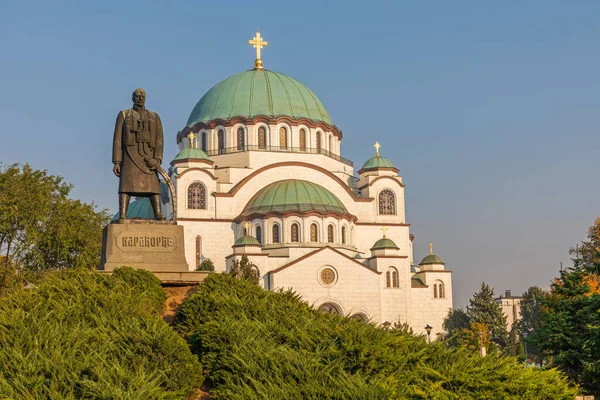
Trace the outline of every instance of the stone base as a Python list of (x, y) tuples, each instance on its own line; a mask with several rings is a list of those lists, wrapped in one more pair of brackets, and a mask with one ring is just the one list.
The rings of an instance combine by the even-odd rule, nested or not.
[[(151, 272), (161, 281), (163, 285), (168, 286), (185, 286), (190, 285), (194, 286), (204, 281), (204, 280), (209, 274), (209, 272), (205, 271), (167, 272), (153, 271)], [(112, 271), (98, 271), (102, 274), (112, 274)]]
[(183, 226), (168, 224), (159, 224), (127, 223), (125, 224), (110, 224), (103, 230), (103, 249), (100, 270), (111, 271), (120, 266), (127, 266), (137, 269), (143, 269), (155, 272), (190, 272), (189, 267), (185, 259)]

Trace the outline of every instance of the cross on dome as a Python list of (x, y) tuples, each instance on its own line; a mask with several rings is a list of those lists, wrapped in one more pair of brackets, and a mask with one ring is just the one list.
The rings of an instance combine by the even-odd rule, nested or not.
[(374, 146), (376, 149), (376, 157), (379, 157), (379, 149), (381, 146), (378, 142), (378, 140), (374, 145)]
[(268, 46), (268, 42), (264, 41), (262, 37), (261, 38), (260, 33), (257, 29), (255, 37), (247, 42), (249, 44), (253, 45), (253, 46), (256, 50), (256, 59), (254, 65), (255, 65), (255, 69), (263, 69), (261, 57), (261, 55), (260, 55), (262, 47)]
[(430, 248), (430, 255), (433, 255), (433, 251), (432, 250), (433, 246), (431, 242), (429, 246)]
[(193, 132), (190, 132), (188, 136), (189, 141), (190, 145), (190, 148), (195, 148), (196, 146), (195, 140), (196, 136)]
[(386, 238), (386, 234), (384, 233), (389, 229), (385, 227), (382, 227), (381, 229), (383, 234), (383, 238)]
[(249, 228), (250, 224), (246, 221), (244, 225), (245, 231), (245, 235), (249, 235)]

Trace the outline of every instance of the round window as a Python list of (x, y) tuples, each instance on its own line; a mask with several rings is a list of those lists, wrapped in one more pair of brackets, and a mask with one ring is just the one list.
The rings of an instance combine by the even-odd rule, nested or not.
[(335, 272), (330, 268), (324, 268), (321, 272), (320, 276), (321, 280), (324, 284), (328, 285), (332, 284), (335, 280)]

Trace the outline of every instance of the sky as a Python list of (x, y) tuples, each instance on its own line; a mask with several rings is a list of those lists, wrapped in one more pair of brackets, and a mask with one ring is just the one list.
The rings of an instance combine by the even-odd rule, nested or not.
[(413, 232), (416, 262), (427, 254), (430, 241), (453, 274), (454, 306), (465, 306), (484, 280), (500, 293), (507, 289), (518, 295), (534, 284), (546, 289), (562, 263), (571, 265), (568, 250), (586, 237), (587, 229), (599, 215), (598, 161), (600, 157), (600, 80), (600, 1), (411, 2), (347, 1), (257, 2), (209, 1), (4, 1), (0, 2), (0, 163), (25, 163), (61, 176), (74, 185), (72, 196), (114, 211), (117, 207), (117, 178), (112, 174), (111, 151), (114, 122), (119, 110), (129, 108), (132, 89), (143, 87), (147, 92), (147, 107), (161, 115), (165, 134), (165, 161), (177, 153), (175, 134), (183, 128), (195, 103), (217, 82), (253, 66), (254, 49), (246, 43), (258, 27), (269, 46), (261, 52), (265, 68), (292, 76), (308, 86), (322, 101), (336, 125), (343, 131), (342, 155), (353, 160), (358, 167), (374, 154), (373, 142), (380, 141), (382, 154), (398, 167), (406, 185), (406, 213)]

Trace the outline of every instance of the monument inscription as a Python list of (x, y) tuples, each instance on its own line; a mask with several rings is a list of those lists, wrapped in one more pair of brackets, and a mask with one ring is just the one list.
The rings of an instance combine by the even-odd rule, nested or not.
[(137, 251), (143, 248), (143, 249), (163, 251), (170, 251), (174, 250), (174, 237), (170, 235), (136, 235), (128, 234), (128, 231), (123, 233), (117, 237), (117, 245), (124, 250), (133, 250)]

